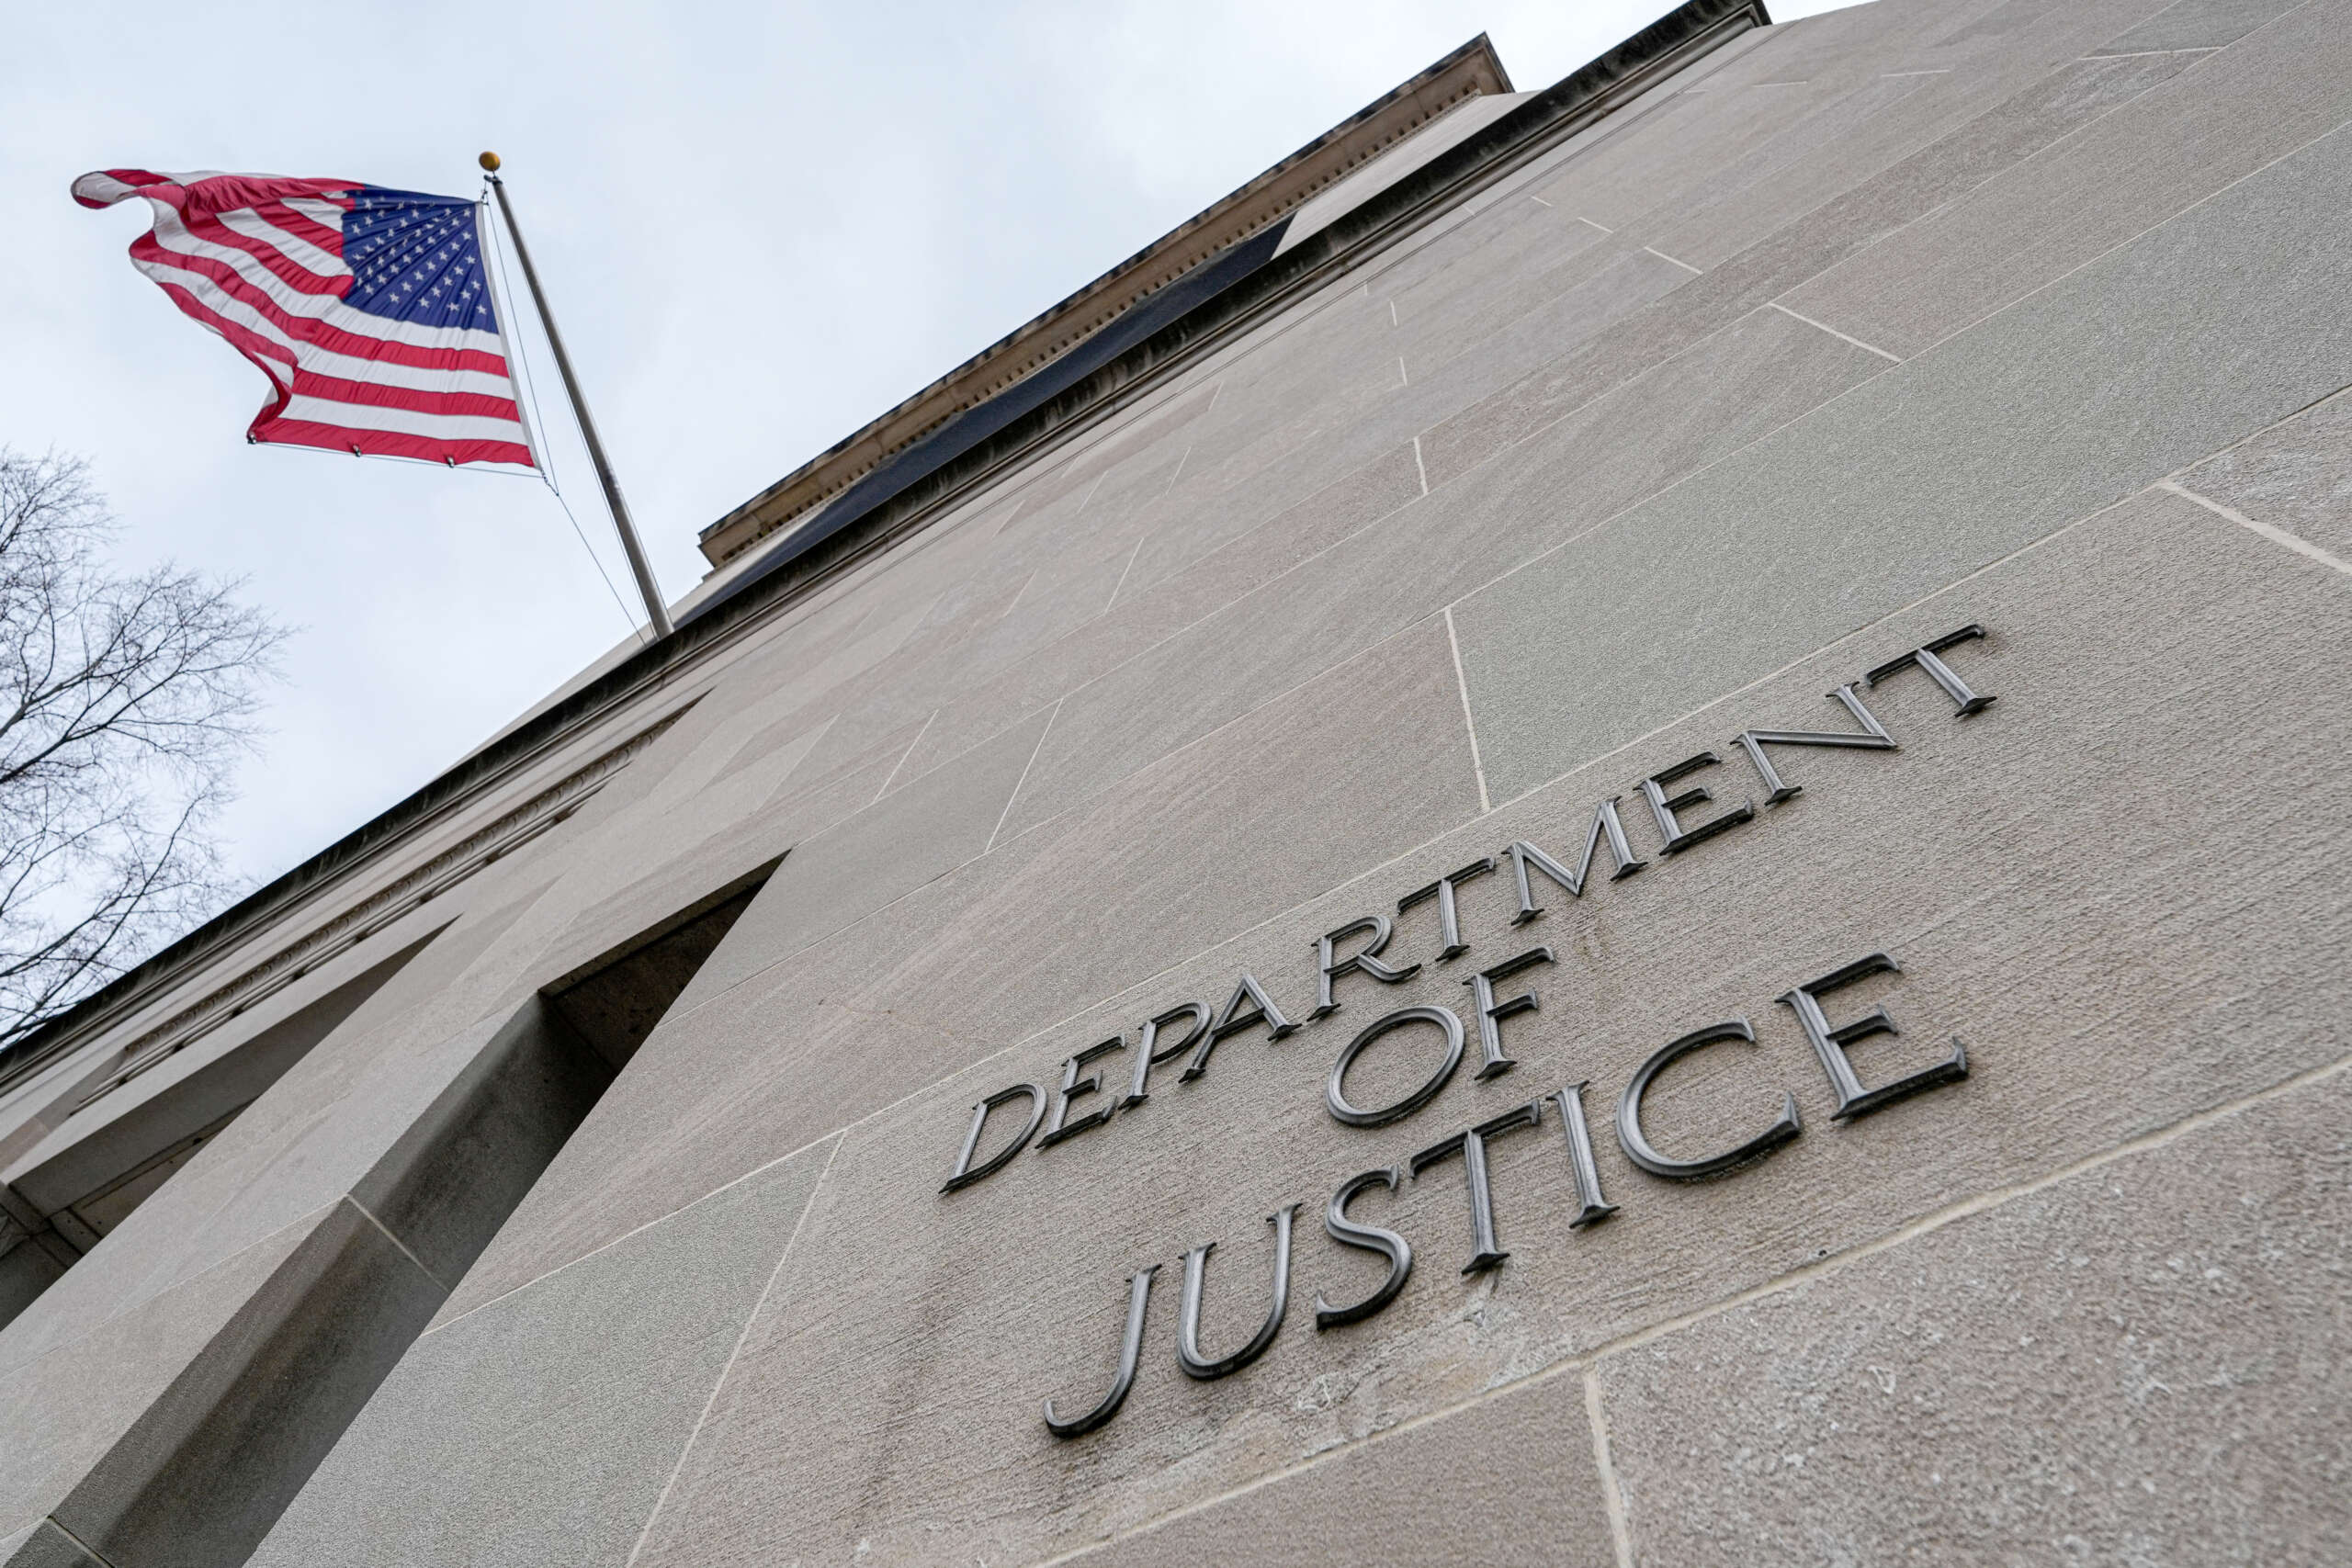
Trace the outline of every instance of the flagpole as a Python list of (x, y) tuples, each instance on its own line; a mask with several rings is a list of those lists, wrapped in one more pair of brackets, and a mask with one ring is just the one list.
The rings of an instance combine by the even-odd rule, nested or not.
[(479, 160), (496, 196), (501, 212), (515, 245), (518, 261), (532, 296), (630, 567), (656, 635), (666, 637), (674, 629), (609, 461), (580, 388), (572, 367), (497, 170), (501, 162), (495, 153), (485, 152)]

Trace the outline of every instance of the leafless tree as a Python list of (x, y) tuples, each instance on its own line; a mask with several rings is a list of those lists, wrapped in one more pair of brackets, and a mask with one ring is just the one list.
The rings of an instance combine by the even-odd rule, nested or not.
[(23, 456), (0, 446), (0, 1048), (16, 1042), (225, 903), (237, 889), (223, 873), (214, 831), (237, 759), (254, 745), (259, 692), (275, 675), (284, 629), (235, 597), (238, 587), (169, 565), (123, 575), (104, 558), (119, 528), (78, 459)]

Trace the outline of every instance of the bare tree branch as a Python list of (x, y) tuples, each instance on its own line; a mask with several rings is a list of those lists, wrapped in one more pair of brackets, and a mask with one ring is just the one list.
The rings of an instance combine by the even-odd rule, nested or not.
[(0, 446), (0, 1048), (42, 1024), (236, 895), (222, 871), (214, 834), (235, 763), (254, 746), (261, 689), (275, 677), (285, 630), (237, 597), (239, 588), (167, 565), (128, 576), (108, 570), (103, 556), (118, 530), (80, 461), (52, 455), (28, 458)]

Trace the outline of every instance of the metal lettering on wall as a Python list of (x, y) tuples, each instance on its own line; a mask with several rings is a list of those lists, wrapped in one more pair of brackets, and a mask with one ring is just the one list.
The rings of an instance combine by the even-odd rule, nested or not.
[[(1177, 1082), (1199, 1079), (1220, 1041), (1255, 1030), (1279, 1041), (1299, 1031), (1258, 976), (1245, 972), (1219, 1008), (1204, 998), (1178, 1002), (1144, 1020), (1132, 1042), (1124, 1032), (1091, 1043), (1065, 1059), (1053, 1087), (1018, 1082), (976, 1104), (942, 1193), (967, 1189), (1004, 1168), (1018, 1156), (1104, 1126), (1150, 1098), (1154, 1070), (1190, 1054)], [(1359, 1322), (1385, 1310), (1408, 1283), (1417, 1258), (1403, 1235), (1349, 1216), (1361, 1194), (1461, 1172), (1471, 1244), (1463, 1275), (1498, 1269), (1510, 1257), (1497, 1227), (1488, 1150), (1498, 1140), (1558, 1129), (1554, 1145), (1574, 1181), (1576, 1231), (1602, 1222), (1618, 1210), (1602, 1190), (1585, 1100), (1589, 1080), (1546, 1089), (1519, 1106), (1432, 1142), (1404, 1163), (1349, 1175), (1323, 1207), (1323, 1231), (1335, 1245), (1385, 1258), (1388, 1273), (1372, 1293), (1351, 1303), (1314, 1303), (1317, 1331)], [(1363, 1025), (1340, 1047), (1323, 1085), (1326, 1111), (1341, 1128), (1377, 1128), (1409, 1118), (1437, 1100), (1476, 1048), (1478, 1080), (1512, 1072), (1504, 1021), (1539, 1010), (1541, 970), (1556, 962), (1552, 947), (1536, 942), (1463, 977), (1465, 1009), (1427, 1004), (1396, 1008)], [(1672, 1063), (1700, 1051), (1753, 1049), (1757, 1034), (1747, 1016), (1705, 1021), (1657, 1047), (1616, 1092), (1612, 1133), (1629, 1163), (1650, 1177), (1677, 1183), (1717, 1179), (1751, 1168), (1805, 1133), (1795, 1096), (1783, 1085), (1760, 1086), (1744, 1134), (1719, 1149), (1663, 1151), (1652, 1143), (1643, 1111), (1652, 1081)], [(1943, 1060), (1884, 1083), (1866, 1084), (1848, 1048), (1899, 1028), (1883, 1005), (1836, 1019), (1837, 993), (1871, 976), (1902, 974), (1894, 954), (1874, 950), (1758, 1001), (1788, 1008), (1830, 1085), (1839, 1122), (1967, 1077), (1968, 1052), (1956, 1037)], [(1518, 927), (1544, 915), (1539, 879), (1579, 899), (1604, 848), (1613, 882), (1644, 872), (1614, 795), (1598, 804), (1573, 865), (1522, 839), (1399, 897), (1396, 914), (1433, 904), (1443, 964), (1466, 953), (1456, 890), (1481, 876), (1506, 876)], [(1928, 676), (1965, 720), (1996, 700), (1975, 692), (1940, 655), (1985, 633), (1973, 623), (1902, 654), (1827, 694), (1855, 728), (1826, 731), (1745, 729), (1730, 740), (1763, 785), (1767, 813), (1798, 795), (1769, 749), (1806, 747), (1895, 751), (1899, 745), (1859, 694), (1909, 669)], [(1233, 1348), (1202, 1346), (1202, 1308), (1215, 1239), (1184, 1255), (1176, 1344), (1179, 1367), (1193, 1379), (1221, 1379), (1247, 1368), (1272, 1345), (1287, 1317), (1295, 1222), (1302, 1202), (1290, 1201), (1272, 1212), (1272, 1281), (1227, 1280), (1221, 1290), (1263, 1289), (1267, 1308), (1248, 1339)], [(1694, 778), (1725, 761), (1706, 750), (1632, 784), (1668, 858), (1759, 819), (1755, 800), (1726, 804)], [(1397, 986), (1423, 970), (1390, 953), (1395, 920), (1377, 911), (1340, 925), (1315, 942), (1317, 1002), (1302, 1021), (1314, 1024), (1342, 1010), (1337, 983), (1349, 976)], [(1135, 1381), (1160, 1259), (1138, 1267), (1127, 1281), (1124, 1331), (1109, 1390), (1081, 1414), (1066, 1415), (1047, 1397), (1043, 1417), (1056, 1438), (1077, 1438), (1116, 1416)], [(1391, 1036), (1410, 1032), (1442, 1049), (1424, 1080), (1383, 1103), (1363, 1104), (1348, 1084), (1352, 1066)], [(1124, 1054), (1130, 1057), (1124, 1094), (1094, 1066)]]

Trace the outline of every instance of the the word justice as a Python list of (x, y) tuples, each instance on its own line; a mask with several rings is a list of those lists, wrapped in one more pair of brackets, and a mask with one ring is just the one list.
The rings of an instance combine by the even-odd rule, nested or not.
[[(967, 1189), (1001, 1169), (1034, 1142), (1041, 1150), (1101, 1126), (1148, 1099), (1152, 1070), (1189, 1054), (1179, 1082), (1201, 1078), (1221, 1041), (1255, 1029), (1278, 1041), (1298, 1031), (1255, 976), (1244, 972), (1222, 1009), (1186, 1000), (1144, 1020), (1134, 1041), (1117, 1034), (1070, 1055), (1051, 1094), (1035, 1083), (1013, 1084), (978, 1103), (943, 1193)], [(1394, 1010), (1363, 1027), (1339, 1053), (1323, 1085), (1327, 1111), (1342, 1127), (1374, 1128), (1403, 1120), (1435, 1100), (1464, 1063), (1475, 1028), (1482, 1080), (1512, 1071), (1504, 1022), (1540, 1007), (1529, 973), (1556, 959), (1540, 943), (1464, 976), (1471, 1025), (1449, 1007), (1424, 1005)], [(1337, 1244), (1385, 1256), (1389, 1274), (1369, 1297), (1346, 1306), (1315, 1305), (1318, 1330), (1359, 1321), (1383, 1310), (1405, 1285), (1414, 1263), (1410, 1246), (1397, 1233), (1349, 1219), (1348, 1205), (1363, 1192), (1459, 1165), (1467, 1192), (1473, 1247), (1464, 1275), (1496, 1268), (1508, 1255), (1497, 1243), (1487, 1148), (1496, 1139), (1541, 1127), (1549, 1108), (1557, 1117), (1579, 1204), (1571, 1228), (1589, 1226), (1615, 1211), (1601, 1192), (1579, 1081), (1434, 1143), (1398, 1167), (1364, 1171), (1340, 1184), (1325, 1209), (1325, 1232)], [(1525, 839), (1402, 896), (1397, 913), (1434, 904), (1442, 964), (1466, 953), (1455, 897), (1461, 885), (1508, 867), (1517, 899), (1514, 927), (1542, 917), (1536, 877), (1581, 898), (1600, 849), (1609, 851), (1614, 882), (1644, 871), (1619, 815), (1620, 795), (1598, 805), (1573, 866)], [(1966, 1051), (1956, 1042), (1946, 1059), (1895, 1081), (1866, 1087), (1846, 1052), (1854, 1043), (1897, 1029), (1883, 1007), (1833, 1024), (1825, 998), (1871, 975), (1900, 973), (1894, 957), (1871, 953), (1774, 998), (1792, 1010), (1831, 1085), (1840, 1122), (1966, 1077)], [(1657, 1150), (1643, 1131), (1643, 1100), (1652, 1081), (1674, 1061), (1715, 1044), (1756, 1040), (1745, 1017), (1699, 1028), (1663, 1045), (1637, 1069), (1617, 1097), (1613, 1131), (1635, 1168), (1664, 1180), (1694, 1180), (1724, 1175), (1765, 1158), (1802, 1133), (1795, 1098), (1783, 1089), (1778, 1118), (1730, 1148), (1678, 1158)], [(1178, 1362), (1194, 1379), (1223, 1378), (1257, 1359), (1273, 1341), (1286, 1314), (1295, 1202), (1268, 1217), (1276, 1235), (1271, 1305), (1256, 1334), (1230, 1355), (1208, 1357), (1197, 1343), (1208, 1242), (1188, 1253), (1179, 1314)], [(1635, 783), (1668, 858), (1758, 819), (1752, 797), (1699, 821), (1693, 814), (1715, 800), (1705, 787), (1679, 784), (1724, 759), (1706, 750)], [(1395, 931), (1388, 916), (1371, 913), (1332, 930), (1315, 942), (1317, 1004), (1305, 1019), (1313, 1023), (1341, 1010), (1335, 988), (1351, 975), (1382, 984), (1401, 984), (1422, 968), (1385, 957)], [(1801, 792), (1781, 773), (1769, 748), (1805, 747), (1896, 751), (1898, 744), (1849, 682), (1828, 694), (1857, 728), (1838, 731), (1745, 730), (1733, 738), (1775, 807)], [(1374, 1046), (1393, 1034), (1436, 1030), (1444, 1048), (1436, 1068), (1407, 1093), (1378, 1105), (1359, 1105), (1347, 1089), (1350, 1068)], [(1133, 1274), (1118, 1368), (1110, 1392), (1085, 1414), (1064, 1419), (1046, 1402), (1047, 1427), (1065, 1438), (1097, 1429), (1118, 1411), (1134, 1379), (1157, 1263)], [(1869, 670), (1858, 683), (1866, 690), (1905, 670), (1919, 670), (1951, 700), (1960, 719), (1983, 712), (1995, 699), (1977, 693), (1939, 655), (1985, 632), (1971, 624)], [(1026, 1102), (1018, 1133), (983, 1156), (991, 1120), (1016, 1102)], [(1132, 1051), (1125, 1095), (1104, 1089), (1093, 1064)], [(1100, 1094), (1102, 1103), (1073, 1113), (1072, 1107)]]
[[(1510, 1257), (1498, 1239), (1487, 1150), (1496, 1139), (1542, 1127), (1548, 1111), (1556, 1114), (1577, 1199), (1568, 1226), (1581, 1231), (1617, 1212), (1602, 1190), (1583, 1100), (1589, 1083), (1580, 1080), (1435, 1142), (1399, 1166), (1365, 1170), (1340, 1183), (1324, 1209), (1324, 1230), (1333, 1243), (1382, 1256), (1389, 1267), (1380, 1285), (1358, 1302), (1337, 1306), (1318, 1296), (1313, 1310), (1317, 1331), (1361, 1321), (1384, 1310), (1406, 1286), (1415, 1264), (1413, 1248), (1401, 1233), (1350, 1217), (1351, 1201), (1375, 1186), (1396, 1192), (1405, 1180), (1459, 1165), (1467, 1198), (1471, 1249), (1461, 1271), (1465, 1277), (1496, 1269)], [(1792, 1009), (1831, 1083), (1837, 1104), (1832, 1119), (1850, 1122), (1917, 1093), (1962, 1080), (1969, 1071), (1965, 1048), (1957, 1038), (1944, 1060), (1876, 1087), (1864, 1087), (1846, 1047), (1874, 1035), (1899, 1032), (1883, 1006), (1832, 1024), (1824, 1005), (1830, 993), (1871, 975), (1900, 973), (1891, 955), (1877, 951), (1781, 994), (1775, 1000)], [(1617, 1100), (1613, 1132), (1629, 1162), (1653, 1177), (1684, 1182), (1724, 1176), (1760, 1161), (1802, 1134), (1803, 1125), (1794, 1095), (1783, 1088), (1777, 1114), (1768, 1126), (1726, 1148), (1679, 1157), (1658, 1151), (1644, 1131), (1643, 1100), (1656, 1076), (1680, 1058), (1716, 1043), (1757, 1040), (1747, 1018), (1737, 1017), (1682, 1034), (1657, 1050), (1636, 1070)], [(1203, 1381), (1225, 1377), (1253, 1362), (1273, 1343), (1287, 1315), (1294, 1222), (1297, 1202), (1273, 1212), (1274, 1248), (1270, 1305), (1253, 1336), (1221, 1357), (1203, 1350), (1200, 1331), (1206, 1262), (1217, 1243), (1206, 1242), (1187, 1253), (1179, 1312), (1177, 1359), (1185, 1374)], [(1063, 1416), (1049, 1397), (1044, 1404), (1045, 1424), (1058, 1438), (1079, 1437), (1110, 1421), (1125, 1402), (1137, 1369), (1152, 1286), (1159, 1265), (1154, 1262), (1133, 1274), (1116, 1371), (1108, 1392), (1083, 1414)], [(1456, 1032), (1451, 1047), (1457, 1059), (1463, 1042)]]

